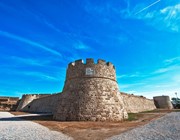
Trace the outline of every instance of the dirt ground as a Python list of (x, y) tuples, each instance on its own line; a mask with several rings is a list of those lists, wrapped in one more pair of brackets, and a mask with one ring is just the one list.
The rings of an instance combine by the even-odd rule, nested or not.
[[(134, 128), (145, 124), (160, 117), (161, 117), (166, 114), (175, 111), (180, 111), (180, 110), (156, 110), (152, 111), (139, 113), (130, 113), (129, 115), (129, 119), (125, 121), (119, 122), (76, 122), (78, 121), (67, 122), (55, 121), (52, 119), (52, 115), (44, 116), (34, 116), (22, 117), (22, 119), (30, 120), (40, 124), (47, 127), (52, 130), (63, 132), (63, 133), (72, 137), (76, 140), (102, 140), (109, 137), (116, 135)], [(19, 112), (11, 112), (12, 114), (17, 115), (22, 115), (27, 114), (29, 113)]]

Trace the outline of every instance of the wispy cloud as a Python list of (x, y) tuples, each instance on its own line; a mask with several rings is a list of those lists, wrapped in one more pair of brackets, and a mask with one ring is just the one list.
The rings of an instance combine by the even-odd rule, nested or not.
[(22, 72), (23, 75), (31, 76), (32, 77), (36, 77), (44, 80), (53, 81), (59, 81), (59, 79), (55, 77), (51, 76), (50, 75), (39, 72)]
[(178, 61), (179, 62), (180, 61), (180, 57), (176, 57), (172, 58), (164, 60), (164, 63), (167, 64), (171, 64)]
[(62, 33), (62, 31), (58, 28), (54, 26), (56, 25), (54, 25), (46, 20), (47, 19), (43, 19), (44, 22), (47, 26), (55, 31), (60, 32), (58, 33)]
[[(171, 2), (158, 0), (149, 5), (145, 1), (140, 3), (135, 4), (137, 5), (132, 5), (131, 3), (131, 9), (130, 6), (130, 2), (129, 0), (125, 0), (127, 5), (127, 7), (121, 10), (121, 16), (124, 18), (137, 19), (142, 20), (148, 25), (152, 26), (157, 29), (160, 30), (162, 30), (174, 32), (179, 32), (180, 28), (180, 15), (179, 17), (180, 11), (180, 4), (175, 1), (172, 4), (172, 0)], [(147, 5), (149, 6), (144, 6)], [(142, 10), (139, 10), (140, 9)]]
[(79, 41), (78, 42), (74, 44), (74, 48), (78, 50), (85, 50), (89, 49), (89, 46), (85, 45), (83, 42)]
[(119, 79), (124, 78), (128, 78), (139, 77), (141, 75), (137, 74), (128, 74), (126, 75), (117, 75), (116, 78)]
[(159, 74), (168, 72), (172, 71), (176, 71), (180, 69), (180, 66), (178, 65), (171, 65), (166, 67), (160, 68), (151, 73), (152, 74)]
[(14, 62), (24, 64), (35, 66), (43, 66), (48, 63), (50, 62), (48, 61), (42, 61), (31, 58), (26, 58), (14, 56), (11, 57), (11, 58)]
[(17, 35), (15, 35), (11, 33), (3, 31), (0, 30), (0, 35), (11, 39), (25, 43), (32, 46), (43, 50), (53, 54), (55, 55), (62, 56), (61, 53), (60, 53), (57, 51), (47, 47), (48, 46), (45, 46), (37, 42), (24, 38)]
[(116, 78), (118, 79), (125, 78), (142, 78), (148, 76), (148, 74), (137, 72), (135, 72), (131, 74), (125, 74), (121, 75), (117, 74)]
[(151, 7), (156, 4), (160, 2), (162, 0), (158, 0), (156, 1), (151, 4), (147, 6), (135, 13), (135, 15), (136, 15)]
[[(167, 95), (173, 97), (173, 94), (176, 92), (180, 93), (180, 86), (179, 88), (180, 82), (180, 75), (179, 70), (180, 72), (180, 66), (178, 62), (176, 61), (180, 58), (176, 57), (173, 57), (175, 58), (165, 60), (164, 62), (169, 62), (169, 64), (168, 65), (164, 64), (164, 67), (160, 67), (155, 70), (151, 72), (145, 73), (145, 72), (137, 74), (131, 74), (123, 75), (118, 77), (119, 79), (123, 78), (123, 80), (120, 80), (119, 87), (120, 87), (120, 91), (128, 92), (131, 91), (136, 91), (135, 94), (138, 95), (142, 95), (146, 97), (151, 98), (154, 96)], [(147, 75), (144, 77), (140, 77), (139, 79), (138, 74), (139, 76), (143, 75)], [(129, 79), (132, 77), (134, 79)], [(133, 77), (136, 76), (138, 77)]]
[(179, 94), (179, 90), (177, 89), (173, 89), (175, 90), (171, 89), (167, 90), (168, 89), (164, 90), (154, 90), (143, 92), (139, 92), (140, 94), (150, 99), (153, 99), (153, 97), (158, 96), (167, 95), (165, 96), (170, 96), (170, 98), (175, 97), (175, 92), (178, 92)]
[(133, 91), (133, 88), (137, 86), (141, 86), (147, 84), (144, 82), (137, 82), (139, 83), (135, 83), (127, 84), (119, 83), (119, 87), (125, 89), (132, 89)]
[[(180, 4), (175, 4), (177, 5), (169, 6), (168, 6), (164, 8), (157, 10), (152, 10), (147, 12), (143, 14), (141, 14), (136, 18), (147, 20), (147, 24), (149, 24), (153, 26), (158, 29), (163, 30), (167, 30), (167, 29), (174, 32), (178, 32), (180, 29), (180, 24), (179, 26), (180, 18), (179, 16), (180, 12)], [(151, 22), (148, 21), (151, 20)]]

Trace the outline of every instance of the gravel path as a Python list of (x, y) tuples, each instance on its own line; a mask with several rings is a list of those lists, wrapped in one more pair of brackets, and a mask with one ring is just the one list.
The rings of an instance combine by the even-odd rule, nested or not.
[(17, 118), (13, 117), (15, 116), (13, 115), (8, 112), (0, 112), (0, 140), (71, 140), (73, 139), (69, 137), (60, 132), (52, 131), (45, 127), (31, 121), (27, 121)]
[(180, 140), (180, 112), (175, 112), (168, 114), (163, 117), (143, 126), (136, 128), (121, 134), (116, 136), (114, 136), (108, 139), (109, 140)]

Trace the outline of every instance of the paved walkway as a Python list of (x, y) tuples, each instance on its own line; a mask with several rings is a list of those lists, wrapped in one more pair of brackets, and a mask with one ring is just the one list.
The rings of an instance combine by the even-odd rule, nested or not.
[(168, 114), (163, 117), (156, 120), (145, 125), (131, 130), (116, 136), (109, 138), (109, 140), (180, 140), (180, 112), (174, 112), (169, 114)]
[(45, 127), (31, 121), (28, 121), (20, 119), (16, 117), (8, 112), (0, 112), (0, 140), (69, 140), (73, 139), (69, 137), (60, 132), (52, 131)]

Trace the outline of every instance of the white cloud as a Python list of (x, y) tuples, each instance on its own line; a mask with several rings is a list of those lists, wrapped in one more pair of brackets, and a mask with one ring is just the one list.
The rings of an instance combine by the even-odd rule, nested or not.
[(39, 43), (25, 38), (18, 36), (14, 34), (12, 34), (8, 32), (2, 31), (0, 29), (0, 35), (8, 38), (11, 39), (24, 43), (25, 43), (32, 46), (46, 51), (55, 55), (62, 56), (61, 53), (60, 53), (57, 51), (50, 48)]
[[(127, 8), (122, 10), (121, 12), (123, 17), (126, 18), (130, 18), (144, 20), (146, 24), (150, 25), (159, 30), (163, 30), (167, 31), (178, 32), (180, 31), (180, 10), (180, 4), (176, 4), (169, 6), (163, 7), (165, 8), (160, 8), (160, 6), (164, 4), (168, 5), (168, 2), (158, 0), (148, 6), (144, 6), (148, 4), (144, 3), (139, 3), (134, 6), (134, 8), (130, 9), (128, 6)], [(131, 11), (127, 13), (126, 11)], [(150, 7), (153, 6), (153, 8)], [(161, 2), (161, 5), (160, 4)]]
[[(169, 95), (167, 96), (174, 97), (174, 93), (177, 92), (180, 94), (180, 86), (179, 88), (180, 82), (180, 66), (178, 63), (172, 65), (172, 62), (171, 65), (157, 69), (149, 73), (147, 77), (139, 78), (136, 77), (132, 80), (129, 79), (128, 75), (123, 75), (119, 78), (124, 78), (126, 82), (122, 82), (124, 81), (122, 79), (119, 84), (120, 90), (128, 93), (130, 91), (137, 91), (133, 93), (136, 95), (142, 95), (146, 97), (151, 98), (154, 96)], [(173, 59), (169, 61), (171, 62), (174, 61), (178, 58), (172, 58)], [(141, 75), (141, 73), (138, 74)]]
[(180, 93), (180, 91), (177, 89), (173, 89), (175, 90), (169, 89), (171, 90), (156, 90), (152, 91), (154, 90), (145, 92), (141, 92), (139, 93), (146, 97), (150, 99), (153, 99), (154, 96), (163, 96), (161, 95), (169, 96), (171, 100), (172, 97), (175, 97), (175, 92), (176, 92)]
[(178, 65), (172, 65), (162, 68), (160, 68), (151, 73), (152, 74), (159, 74), (168, 72), (180, 70), (180, 66)]
[(146, 13), (146, 14), (139, 18), (143, 18), (147, 19), (147, 20), (151, 20), (151, 23), (148, 22), (148, 24), (153, 24), (152, 25), (156, 28), (158, 28), (162, 30), (166, 30), (168, 29), (172, 31), (177, 32), (180, 30), (180, 15), (179, 17), (180, 11), (180, 4), (177, 4), (177, 5), (165, 7), (165, 8), (158, 10), (151, 11)]
[(25, 58), (14, 56), (12, 56), (11, 59), (17, 63), (27, 64), (28, 65), (39, 66), (43, 66), (48, 63), (50, 62), (46, 60), (47, 61), (42, 61), (30, 58)]
[[(136, 87), (142, 86), (146, 84), (145, 82), (138, 82), (140, 83), (135, 83), (127, 84), (119, 83), (119, 85), (117, 86), (119, 86), (121, 91), (127, 91), (127, 90), (130, 91), (134, 90)], [(121, 89), (122, 89), (123, 90), (121, 90)]]
[(153, 74), (159, 74), (164, 73), (170, 70), (169, 68), (161, 68), (153, 72)]
[(145, 10), (146, 10), (156, 4), (160, 2), (162, 0), (158, 0), (154, 2), (147, 6), (135, 13), (135, 15), (136, 15), (144, 11)]
[(21, 74), (33, 77), (36, 77), (44, 80), (53, 81), (59, 81), (59, 79), (57, 79), (57, 78), (44, 73), (38, 72), (22, 72)]
[(180, 61), (180, 57), (175, 57), (173, 58), (172, 58), (164, 60), (165, 65), (166, 64), (170, 64), (175, 62)]
[(148, 76), (148, 75), (143, 73), (137, 72), (133, 72), (135, 73), (128, 74), (124, 75), (126, 74), (120, 75), (117, 74), (116, 78), (118, 79), (125, 78), (140, 78)]
[(89, 49), (89, 45), (88, 47), (87, 45), (80, 41), (78, 41), (78, 42), (74, 44), (74, 48), (78, 50), (85, 50)]

